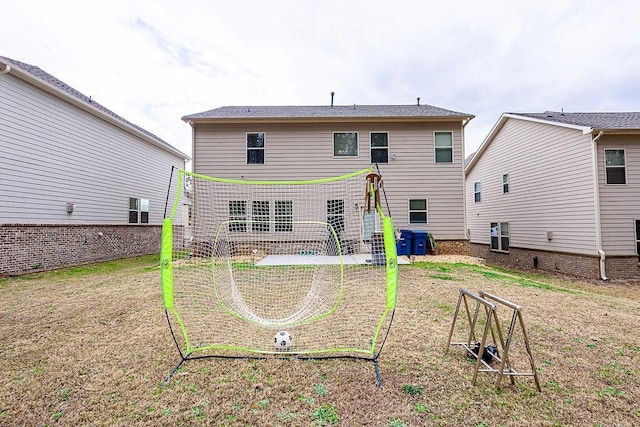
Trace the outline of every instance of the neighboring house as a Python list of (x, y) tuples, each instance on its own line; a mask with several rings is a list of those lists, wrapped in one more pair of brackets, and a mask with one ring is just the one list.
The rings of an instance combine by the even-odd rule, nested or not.
[[(468, 253), (464, 212), (464, 126), (475, 116), (419, 104), (414, 105), (292, 106), (237, 106), (223, 107), (183, 117), (193, 127), (193, 171), (205, 175), (244, 180), (305, 180), (330, 177), (352, 172), (377, 165), (383, 178), (386, 195), (383, 205), (388, 205), (396, 228), (428, 231), (438, 240), (438, 253)], [(346, 208), (337, 202), (327, 200), (326, 213), (328, 218)]]
[(471, 254), (499, 264), (540, 269), (596, 278), (640, 278), (639, 254), (640, 248), (640, 113), (579, 113), (546, 112), (542, 113), (504, 113), (466, 167), (467, 218)]
[(159, 251), (160, 231), (172, 167), (183, 168), (189, 157), (149, 132), (131, 123), (37, 67), (0, 56), (0, 210), (0, 275), (11, 275), (150, 253)]

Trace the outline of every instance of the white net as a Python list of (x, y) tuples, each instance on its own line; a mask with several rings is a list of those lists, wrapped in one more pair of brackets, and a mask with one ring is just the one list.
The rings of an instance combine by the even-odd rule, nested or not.
[[(367, 180), (368, 169), (341, 177), (303, 182), (251, 182), (211, 178), (180, 171), (178, 184), (186, 187), (177, 196), (169, 223), (164, 224), (173, 233), (163, 232), (163, 294), (176, 340), (183, 354), (234, 356), (252, 354), (374, 356), (390, 323), (389, 313), (395, 306), (396, 259), (393, 238), (385, 245), (383, 231), (393, 234), (391, 223), (376, 206), (372, 183)], [(277, 342), (276, 333), (286, 331), (291, 338)]]

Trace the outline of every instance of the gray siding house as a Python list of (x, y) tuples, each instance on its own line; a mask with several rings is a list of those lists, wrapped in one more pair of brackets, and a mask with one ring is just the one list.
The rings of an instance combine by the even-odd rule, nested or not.
[(223, 107), (182, 117), (193, 129), (193, 172), (225, 178), (252, 180), (305, 180), (331, 177), (378, 165), (383, 178), (389, 208), (396, 228), (428, 231), (438, 240), (438, 253), (467, 253), (464, 210), (464, 127), (475, 116), (418, 103), (414, 105), (290, 106), (237, 106)]
[(551, 111), (542, 113), (504, 113), (466, 167), (466, 205), (471, 254), (499, 264), (533, 268), (595, 278), (640, 278), (638, 256), (640, 252), (640, 113), (568, 113)]
[(172, 166), (183, 168), (189, 157), (151, 133), (131, 123), (37, 67), (0, 56), (0, 224), (0, 275), (10, 275), (156, 252), (159, 247), (159, 236)]

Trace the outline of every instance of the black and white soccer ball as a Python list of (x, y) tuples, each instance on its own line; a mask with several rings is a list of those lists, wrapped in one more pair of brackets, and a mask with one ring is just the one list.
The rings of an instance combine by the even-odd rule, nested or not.
[(274, 339), (274, 343), (276, 351), (287, 351), (291, 349), (292, 341), (292, 336), (288, 332), (284, 331), (280, 331), (275, 335)]

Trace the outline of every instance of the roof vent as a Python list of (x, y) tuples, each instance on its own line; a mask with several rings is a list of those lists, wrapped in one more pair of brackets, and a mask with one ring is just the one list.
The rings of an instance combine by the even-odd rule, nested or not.
[(334, 98), (335, 92), (332, 91), (331, 94), (331, 108), (333, 108), (334, 104)]
[(420, 106), (420, 97), (417, 97), (417, 106)]

